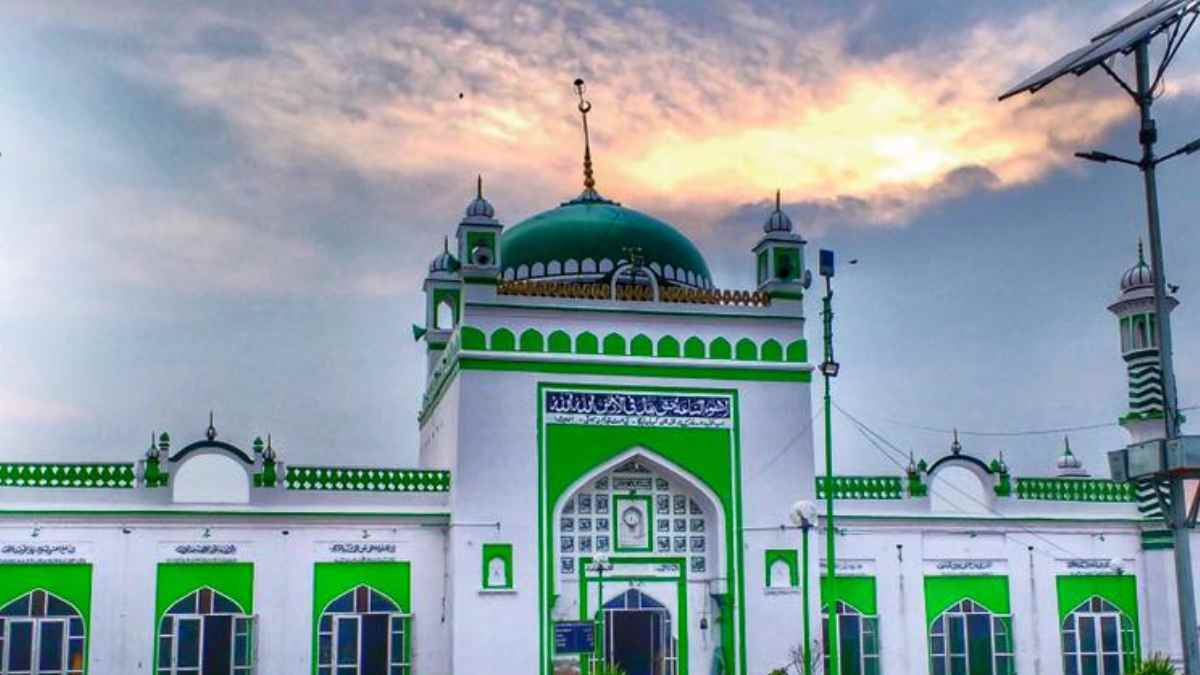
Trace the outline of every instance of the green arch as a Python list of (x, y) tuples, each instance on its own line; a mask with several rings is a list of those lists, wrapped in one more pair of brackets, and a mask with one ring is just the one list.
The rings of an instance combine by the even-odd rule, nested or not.
[(788, 344), (786, 352), (786, 360), (789, 362), (807, 362), (807, 344), (805, 340), (801, 339), (792, 342)]
[(657, 356), (674, 358), (680, 356), (680, 346), (678, 340), (670, 336), (665, 336), (659, 339), (657, 347)]
[(470, 326), (463, 326), (460, 330), (461, 348), (471, 350), (486, 350), (486, 335), (480, 330)]
[(542, 352), (544, 349), (544, 341), (542, 335), (537, 331), (533, 329), (527, 329), (521, 333), (520, 340), (520, 351), (525, 352)]
[(576, 337), (575, 346), (575, 352), (578, 354), (599, 354), (599, 345), (597, 337), (590, 332), (585, 331), (581, 333)]
[(735, 354), (737, 360), (744, 361), (754, 361), (758, 359), (758, 351), (757, 347), (753, 341), (744, 337), (736, 342)]
[(567, 333), (561, 330), (556, 330), (549, 335), (547, 342), (547, 350), (552, 353), (571, 353), (571, 338)]
[(694, 336), (685, 340), (684, 347), (684, 356), (688, 358), (697, 358), (701, 359), (705, 358), (706, 349), (704, 343), (700, 338)]
[(630, 343), (630, 355), (648, 357), (653, 356), (653, 343), (650, 338), (643, 334), (639, 334), (632, 339)]
[(781, 344), (775, 339), (768, 339), (763, 344), (761, 350), (761, 357), (763, 361), (778, 362), (783, 361), (783, 349)]
[(491, 351), (515, 351), (515, 337), (512, 331), (505, 328), (501, 328), (494, 331), (491, 336), (490, 347)]
[(603, 341), (603, 353), (606, 355), (618, 355), (622, 356), (626, 354), (626, 343), (624, 337), (616, 333), (611, 333), (606, 335)]
[(732, 349), (729, 341), (722, 337), (719, 337), (712, 341), (709, 348), (709, 359), (732, 359)]

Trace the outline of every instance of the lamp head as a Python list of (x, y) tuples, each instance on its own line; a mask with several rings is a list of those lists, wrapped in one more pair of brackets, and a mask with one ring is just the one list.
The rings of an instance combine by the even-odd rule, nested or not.
[(815, 502), (808, 500), (799, 500), (792, 505), (790, 512), (790, 518), (793, 524), (799, 527), (804, 527), (806, 523), (810, 525), (815, 521), (818, 512), (818, 508)]

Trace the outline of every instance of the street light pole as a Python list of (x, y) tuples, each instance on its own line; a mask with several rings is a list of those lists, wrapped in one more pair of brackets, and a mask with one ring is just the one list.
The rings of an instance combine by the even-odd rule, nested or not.
[(805, 500), (794, 503), (791, 513), (791, 521), (802, 530), (802, 601), (804, 609), (803, 622), (803, 632), (802, 665), (803, 675), (812, 675), (812, 662), (811, 647), (812, 643), (810, 626), (811, 618), (809, 564), (809, 538), (813, 523), (818, 511), (816, 502)]
[(833, 319), (831, 278), (834, 274), (834, 255), (832, 251), (822, 249), (819, 253), (819, 270), (825, 281), (822, 316), (823, 322), (824, 358), (821, 367), (824, 383), (824, 413), (826, 525), (826, 570), (828, 593), (828, 633), (826, 649), (829, 659), (828, 675), (839, 675), (839, 629), (836, 608), (837, 599), (834, 508), (835, 494), (835, 475), (833, 469), (831, 409), (831, 379), (837, 375), (839, 367), (834, 358), (832, 324)]
[[(1156, 159), (1154, 153), (1157, 131), (1150, 109), (1153, 99), (1147, 37), (1138, 44), (1135, 51), (1136, 89), (1140, 118), (1139, 140), (1142, 147), (1142, 158), (1139, 166), (1143, 173), (1154, 284), (1155, 331), (1159, 346), (1159, 356), (1163, 390), (1165, 437), (1168, 443), (1180, 436), (1169, 313), (1166, 306), (1166, 280), (1156, 180)], [(1187, 520), (1185, 497), (1182, 478), (1172, 476), (1170, 480), (1170, 512), (1166, 517), (1173, 534), (1183, 658), (1186, 675), (1200, 675), (1200, 656), (1197, 645), (1198, 638), (1194, 581), (1191, 563), (1191, 538)]]

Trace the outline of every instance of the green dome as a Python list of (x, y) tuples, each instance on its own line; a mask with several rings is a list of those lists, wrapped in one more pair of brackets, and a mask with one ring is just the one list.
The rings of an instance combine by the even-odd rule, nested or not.
[(568, 277), (603, 278), (629, 257), (628, 248), (639, 248), (645, 266), (654, 271), (659, 280), (669, 285), (711, 287), (709, 268), (696, 246), (673, 226), (650, 216), (606, 200), (575, 200), (529, 218), (504, 231), (501, 241), (502, 276), (505, 280)]

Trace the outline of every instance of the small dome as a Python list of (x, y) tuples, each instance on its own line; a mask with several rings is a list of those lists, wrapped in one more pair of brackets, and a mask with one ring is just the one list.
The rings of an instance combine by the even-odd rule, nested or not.
[(790, 218), (781, 208), (781, 196), (779, 191), (777, 190), (775, 205), (775, 209), (770, 215), (764, 224), (763, 229), (765, 233), (782, 232), (791, 232), (794, 227)]
[(430, 273), (446, 272), (451, 273), (457, 272), (460, 267), (460, 263), (448, 250), (448, 239), (444, 239), (444, 250), (431, 261), (429, 268)]
[(477, 192), (475, 197), (467, 206), (464, 213), (464, 218), (463, 222), (469, 224), (497, 224), (494, 218), (495, 214), (495, 209), (487, 199), (482, 195), (482, 176), (477, 176)]
[(1073, 453), (1070, 448), (1069, 442), (1069, 438), (1064, 437), (1065, 448), (1064, 452), (1057, 461), (1057, 466), (1060, 477), (1080, 477), (1088, 475), (1081, 462)]
[(1139, 240), (1138, 249), (1138, 261), (1136, 265), (1132, 267), (1124, 273), (1121, 280), (1120, 287), (1122, 292), (1131, 291), (1137, 289), (1151, 287), (1154, 285), (1154, 276), (1153, 271), (1144, 259), (1142, 243)]

